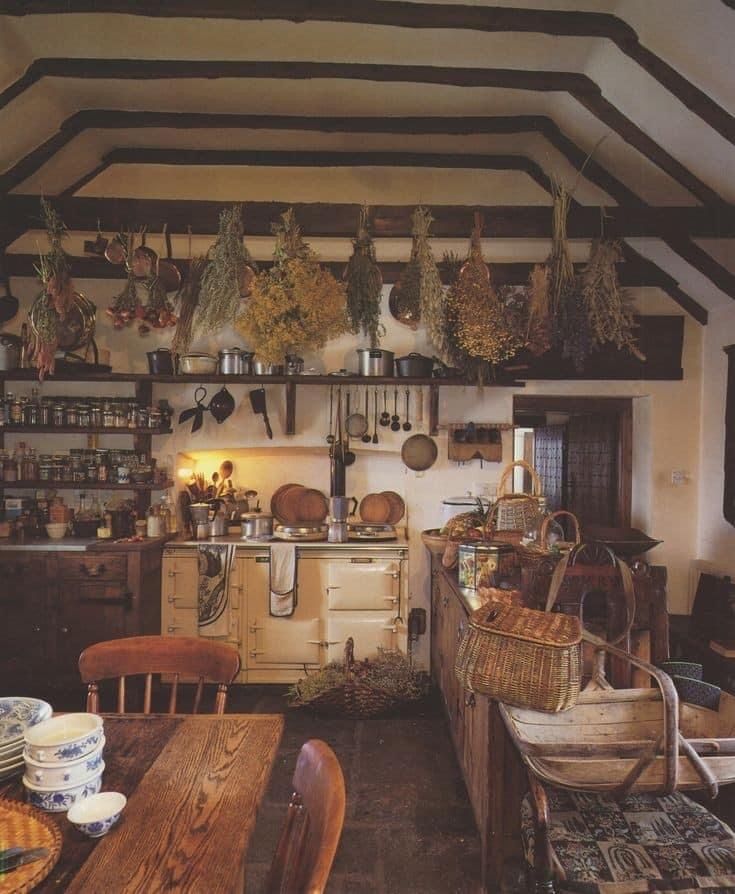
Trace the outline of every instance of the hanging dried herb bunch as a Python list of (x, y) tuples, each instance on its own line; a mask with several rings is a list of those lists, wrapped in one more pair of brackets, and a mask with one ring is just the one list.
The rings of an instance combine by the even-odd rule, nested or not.
[(67, 235), (67, 228), (58, 214), (48, 201), (42, 197), (41, 202), (41, 211), (49, 242), (49, 250), (39, 256), (39, 260), (35, 267), (36, 272), (43, 286), (43, 290), (37, 297), (31, 311), (35, 341), (33, 349), (34, 359), (41, 379), (48, 373), (53, 372), (55, 351), (58, 343), (58, 322), (64, 319), (74, 300), (74, 286), (71, 276), (69, 257), (64, 250), (62, 244)]
[(375, 246), (369, 231), (369, 208), (363, 205), (360, 212), (357, 236), (353, 241), (353, 253), (346, 266), (343, 278), (346, 284), (347, 302), (347, 310), (351, 325), (351, 330), (355, 335), (360, 331), (369, 338), (371, 347), (377, 347), (385, 330), (380, 321), (381, 310), (382, 276), (376, 261)]
[(557, 314), (566, 295), (575, 289), (575, 274), (570, 254), (567, 233), (567, 221), (571, 196), (564, 186), (553, 177), (551, 181), (553, 201), (552, 228), (552, 244), (551, 253), (546, 263), (549, 270), (549, 292), (548, 303), (549, 313), (552, 318)]
[(532, 354), (539, 356), (547, 352), (552, 347), (552, 325), (549, 305), (550, 299), (550, 270), (548, 266), (543, 264), (535, 264), (530, 274), (527, 288), (528, 298), (528, 317), (526, 337), (527, 345)]
[(114, 297), (112, 303), (105, 313), (112, 317), (114, 328), (118, 330), (123, 328), (139, 318), (139, 314), (142, 306), (138, 292), (137, 282), (133, 262), (134, 250), (134, 237), (132, 233), (121, 233), (116, 236), (116, 240), (124, 247), (124, 261), (127, 271), (127, 280), (121, 292)]
[(179, 312), (171, 347), (172, 352), (179, 355), (187, 353), (193, 340), (193, 328), (195, 313), (199, 302), (201, 283), (203, 275), (209, 262), (205, 256), (197, 256), (190, 261), (188, 274), (179, 293)]
[(447, 303), (450, 308), (457, 347), (463, 354), (495, 365), (515, 355), (524, 343), (523, 334), (514, 326), (505, 306), (493, 287), (489, 269), (482, 256), (480, 229), (477, 225), (473, 230), (470, 255), (460, 271), (457, 281), (447, 293)]
[(242, 205), (238, 204), (222, 210), (219, 220), (219, 230), (216, 240), (209, 253), (209, 263), (202, 277), (199, 300), (195, 320), (195, 328), (204, 332), (216, 332), (224, 327), (233, 325), (239, 313), (242, 298), (247, 296), (253, 275), (252, 259), (243, 241)]
[(436, 290), (442, 292), (441, 280), (433, 256), (429, 242), (429, 231), (433, 218), (429, 210), (419, 207), (412, 213), (412, 246), (409, 260), (401, 272), (389, 295), (389, 308), (393, 318), (417, 330), (425, 306), (436, 304)]
[(424, 322), (429, 340), (442, 360), (446, 360), (448, 352), (445, 299), (445, 295), (439, 270), (433, 255), (429, 239), (429, 231), (434, 219), (429, 210), (419, 206), (412, 215), (412, 233), (414, 241), (414, 252), (419, 274), (420, 317)]
[(590, 257), (580, 276), (581, 295), (588, 317), (593, 340), (596, 345), (611, 343), (621, 350), (627, 350), (640, 360), (646, 360), (638, 348), (633, 333), (635, 327), (632, 301), (627, 293), (620, 286), (617, 274), (617, 265), (622, 259), (620, 245), (615, 241), (599, 239), (593, 242)]
[(286, 354), (322, 349), (328, 340), (349, 331), (346, 288), (326, 269), (319, 264), (317, 256), (303, 239), (293, 211), (290, 209), (282, 215), (282, 222), (273, 226), (276, 237), (273, 268), (258, 274), (253, 282), (251, 294), (244, 311), (238, 319), (237, 328), (249, 343), (256, 347), (259, 358), (266, 362), (281, 363)]

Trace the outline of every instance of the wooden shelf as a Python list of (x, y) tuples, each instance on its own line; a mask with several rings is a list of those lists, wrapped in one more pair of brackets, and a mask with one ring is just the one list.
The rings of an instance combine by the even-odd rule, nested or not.
[(116, 490), (142, 492), (148, 492), (156, 490), (162, 490), (172, 487), (175, 482), (169, 481), (144, 484), (134, 483), (123, 484), (110, 482), (93, 482), (89, 481), (79, 482), (73, 482), (50, 480), (22, 480), (17, 482), (7, 481), (0, 482), (3, 488), (8, 489), (18, 488), (23, 489), (54, 490), (64, 489), (85, 490)]
[(5, 425), (0, 427), (0, 433), (32, 434), (37, 433), (72, 434), (86, 434), (135, 435), (152, 435), (171, 434), (174, 430), (170, 428), (130, 428), (79, 426), (29, 425)]

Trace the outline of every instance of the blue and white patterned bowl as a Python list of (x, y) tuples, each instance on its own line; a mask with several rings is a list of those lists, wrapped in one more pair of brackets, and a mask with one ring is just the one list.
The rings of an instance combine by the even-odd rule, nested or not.
[(25, 775), (22, 780), (26, 791), (26, 798), (29, 804), (49, 812), (64, 812), (78, 802), (99, 792), (101, 788), (102, 774), (104, 767), (104, 762), (99, 770), (92, 776), (75, 785), (68, 787), (51, 788), (34, 785)]
[(55, 717), (42, 722), (27, 730), (25, 734), (25, 753), (31, 760), (43, 763), (69, 762), (84, 756), (98, 747), (103, 737), (103, 719), (97, 715), (89, 713), (73, 713)]
[(78, 829), (87, 836), (94, 838), (103, 837), (119, 819), (127, 800), (124, 794), (117, 792), (103, 792), (91, 796), (77, 803), (71, 807), (67, 815), (68, 820)]
[(104, 767), (103, 758), (103, 751), (105, 740), (104, 735), (98, 746), (92, 751), (82, 757), (75, 760), (63, 763), (57, 762), (46, 763), (33, 760), (25, 751), (23, 755), (26, 768), (25, 777), (35, 785), (46, 787), (65, 787), (77, 784), (94, 774), (100, 767)]

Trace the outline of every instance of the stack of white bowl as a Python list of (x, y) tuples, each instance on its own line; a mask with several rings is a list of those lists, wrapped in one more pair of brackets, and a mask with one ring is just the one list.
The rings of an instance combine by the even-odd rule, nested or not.
[(52, 706), (45, 701), (24, 697), (2, 697), (0, 701), (0, 781), (22, 773), (24, 764), (23, 755), (25, 731), (32, 726), (49, 718), (52, 713)]
[(32, 805), (51, 812), (65, 812), (75, 803), (100, 791), (103, 773), (105, 765), (102, 756), (105, 741), (102, 718), (97, 715), (88, 713), (73, 713), (51, 718), (40, 723), (26, 731), (23, 755), (26, 768), (23, 780), (28, 802)]

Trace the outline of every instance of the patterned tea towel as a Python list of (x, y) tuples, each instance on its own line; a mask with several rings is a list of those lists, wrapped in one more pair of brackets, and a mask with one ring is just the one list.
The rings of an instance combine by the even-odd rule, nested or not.
[(288, 617), (294, 614), (296, 603), (295, 587), (296, 583), (296, 545), (292, 543), (270, 543), (270, 590), (269, 611), (271, 616), (280, 617)]
[(228, 616), (226, 611), (229, 602), (228, 579), (235, 553), (235, 544), (199, 544), (198, 549), (199, 579), (198, 584), (198, 593), (199, 635), (209, 637), (226, 637), (229, 632)]

